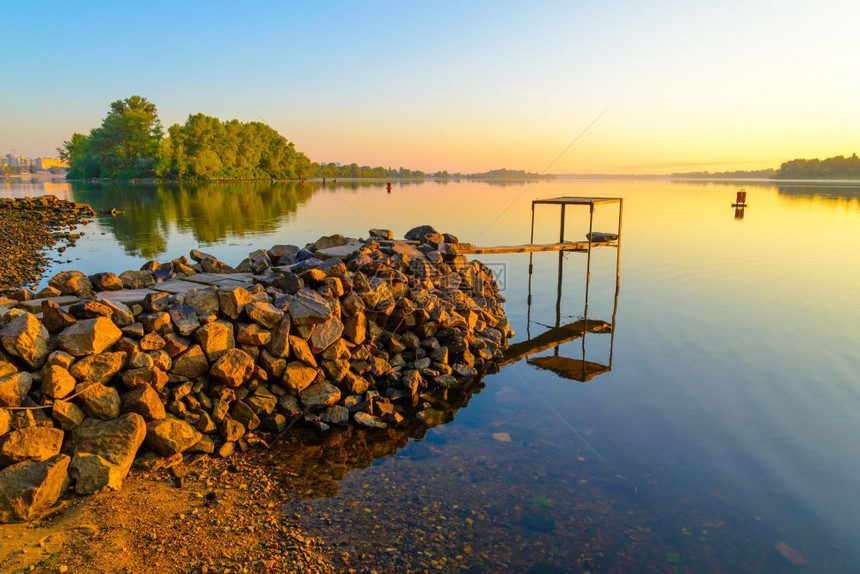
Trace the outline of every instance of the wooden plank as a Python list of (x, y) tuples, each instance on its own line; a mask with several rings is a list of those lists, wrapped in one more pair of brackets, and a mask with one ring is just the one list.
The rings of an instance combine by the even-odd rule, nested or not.
[(603, 333), (611, 331), (611, 325), (605, 321), (595, 320), (578, 320), (578, 321), (550, 329), (543, 333), (531, 339), (510, 345), (506, 351), (500, 365), (505, 366), (521, 360), (533, 354), (553, 348), (582, 337), (586, 333)]
[[(577, 242), (567, 242), (543, 244), (528, 244), (505, 246), (495, 246), (481, 247), (468, 244), (452, 244), (452, 246), (458, 254), (492, 254), (515, 253), (546, 252), (571, 251), (580, 252), (587, 252), (589, 244), (586, 240)], [(615, 241), (591, 242), (591, 248), (604, 247), (614, 247), (618, 243)]]
[(620, 202), (622, 198), (616, 197), (594, 197), (572, 196), (562, 196), (558, 197), (533, 200), (532, 205), (598, 205), (616, 203)]

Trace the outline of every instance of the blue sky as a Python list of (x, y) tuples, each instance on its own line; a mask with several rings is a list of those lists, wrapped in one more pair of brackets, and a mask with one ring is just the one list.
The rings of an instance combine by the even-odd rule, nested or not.
[(16, 149), (29, 156), (47, 156), (74, 131), (85, 132), (99, 123), (111, 101), (139, 93), (156, 103), (165, 127), (199, 111), (225, 119), (265, 120), (316, 160), (469, 171), (505, 167), (542, 171), (600, 112), (607, 112), (550, 170), (556, 172), (583, 171), (630, 172), (766, 167), (794, 157), (856, 152), (860, 121), (860, 80), (855, 72), (860, 40), (856, 30), (860, 8), (851, 2), (802, 0), (696, 3), (657, 0), (650, 2), (374, 2), (256, 3), (194, 2), (29, 2), (8, 6), (0, 47), (9, 62), (0, 95), (0, 153)]

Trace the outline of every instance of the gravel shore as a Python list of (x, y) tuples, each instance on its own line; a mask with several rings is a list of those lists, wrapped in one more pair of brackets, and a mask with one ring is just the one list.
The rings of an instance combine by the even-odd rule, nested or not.
[[(18, 288), (32, 286), (38, 283), (50, 262), (47, 251), (59, 243), (73, 246), (79, 235), (73, 232), (78, 225), (86, 225), (95, 214), (91, 207), (49, 196), (0, 199), (0, 292), (10, 292)], [(65, 246), (60, 246), (58, 250), (65, 250)]]

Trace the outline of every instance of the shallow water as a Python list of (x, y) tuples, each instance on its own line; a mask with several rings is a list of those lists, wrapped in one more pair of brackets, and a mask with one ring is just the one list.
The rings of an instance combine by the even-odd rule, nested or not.
[[(731, 207), (736, 186), (652, 181), (550, 182), (504, 185), (469, 182), (395, 185), (389, 195), (382, 184), (336, 186), (264, 184), (146, 187), (0, 184), (0, 195), (49, 192), (91, 204), (98, 210), (121, 209), (120, 216), (100, 215), (51, 273), (74, 267), (90, 272), (136, 268), (149, 258), (167, 260), (199, 247), (235, 265), (250, 250), (278, 243), (305, 243), (330, 232), (361, 236), (371, 227), (392, 227), (399, 236), (414, 225), (429, 223), (466, 241), (484, 245), (528, 242), (531, 199), (564, 195), (624, 197), (624, 221), (615, 334), (593, 333), (560, 346), (559, 356), (608, 365), (611, 352), (612, 369), (583, 384), (521, 361), (485, 378), (476, 393), (437, 404), (445, 422), (428, 430), (418, 423), (384, 434), (353, 431), (322, 438), (298, 432), (282, 447), (284, 480), (291, 480), (310, 529), (349, 551), (351, 565), (372, 564), (391, 571), (422, 567), (480, 572), (511, 571), (860, 571), (860, 505), (856, 501), (860, 457), (860, 307), (856, 288), (860, 281), (860, 188), (848, 186), (747, 186), (749, 206), (740, 221)], [(482, 256), (503, 271), (506, 309), (520, 340), (584, 314), (586, 256), (564, 255), (562, 297), (557, 315), (558, 254), (535, 254), (531, 309), (527, 308), (528, 255)], [(589, 318), (613, 321), (616, 250), (600, 248), (593, 253), (588, 305)], [(537, 210), (536, 241), (557, 241), (558, 211), (544, 205)], [(586, 211), (568, 208), (567, 239), (582, 239), (587, 227)], [(614, 231), (618, 212), (611, 205), (596, 210), (595, 230)]]

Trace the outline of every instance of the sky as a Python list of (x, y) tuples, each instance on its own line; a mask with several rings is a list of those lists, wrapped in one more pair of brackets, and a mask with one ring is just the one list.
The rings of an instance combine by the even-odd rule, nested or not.
[(225, 119), (267, 122), (314, 160), (469, 173), (505, 167), (543, 173), (658, 173), (768, 168), (798, 157), (826, 157), (860, 152), (859, 3), (839, 0), (583, 1), (328, 2), (115, 2), (28, 2), (4, 5), (0, 50), (6, 63), (0, 86), (0, 153), (16, 152), (31, 157), (56, 157), (56, 148), (75, 131), (85, 133), (100, 124), (112, 101), (137, 94), (155, 103), (165, 128), (199, 112)]

